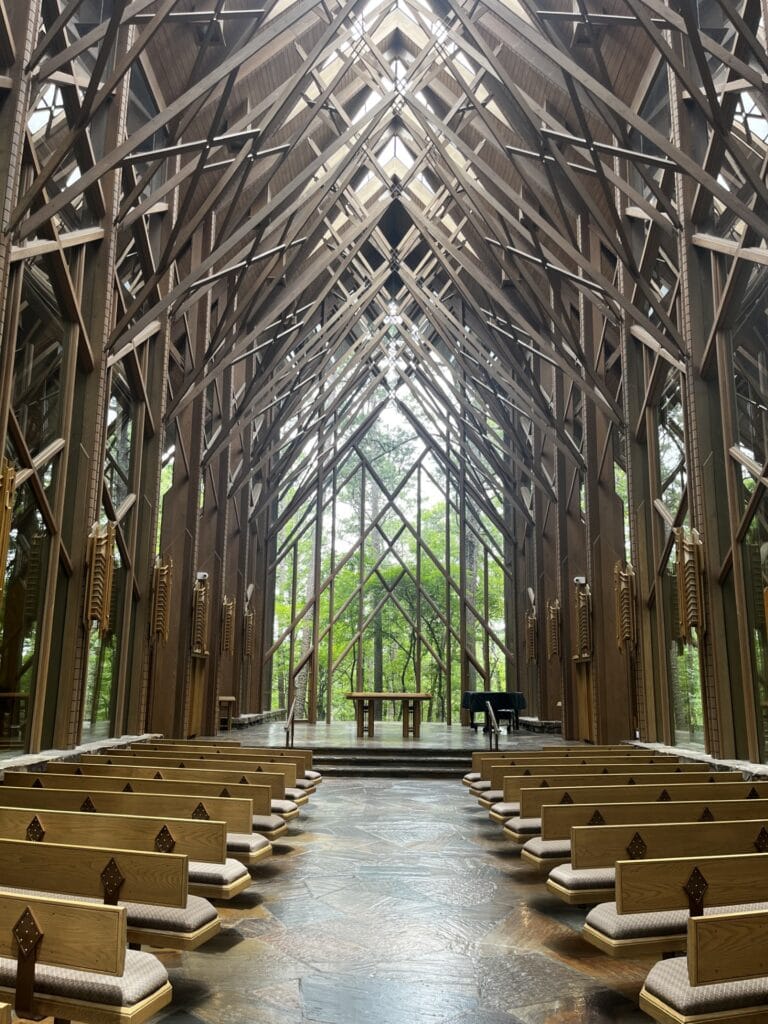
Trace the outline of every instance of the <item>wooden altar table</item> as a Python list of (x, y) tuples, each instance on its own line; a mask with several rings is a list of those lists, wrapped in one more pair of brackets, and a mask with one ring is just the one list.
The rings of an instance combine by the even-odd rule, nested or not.
[(366, 730), (366, 715), (367, 717), (367, 736), (374, 737), (374, 717), (373, 713), (374, 701), (383, 700), (394, 700), (403, 702), (403, 737), (407, 738), (411, 734), (416, 738), (420, 737), (421, 703), (432, 699), (431, 693), (417, 692), (346, 692), (344, 697), (355, 702), (355, 708), (358, 738), (364, 737)]

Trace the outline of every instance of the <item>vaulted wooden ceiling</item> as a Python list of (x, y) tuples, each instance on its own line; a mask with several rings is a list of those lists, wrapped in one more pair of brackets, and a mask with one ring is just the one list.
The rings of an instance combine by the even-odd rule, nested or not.
[[(428, 0), (268, 0), (260, 9), (232, 0), (137, 0), (105, 6), (87, 1), (65, 4), (41, 44), (48, 75), (80, 58), (93, 70), (76, 125), (53, 132), (38, 153), (45, 165), (15, 212), (15, 225), (28, 238), (103, 185), (117, 166), (125, 171), (117, 229), (144, 252), (144, 278), (106, 344), (113, 356), (137, 345), (169, 310), (178, 331), (209, 302), (210, 322), (204, 357), (179, 367), (165, 414), (169, 423), (213, 384), (219, 421), (202, 454), (206, 464), (238, 433), (246, 455), (230, 479), (231, 493), (249, 483), (277, 453), (283, 478), (302, 455), (301, 436), (327, 414), (327, 393), (351, 423), (366, 390), (385, 382), (395, 321), (398, 380), (385, 386), (421, 396), (424, 434), (439, 448), (440, 393), (436, 360), (450, 361), (465, 389), (455, 397), (461, 419), (501, 476), (513, 465), (552, 495), (551, 481), (532, 444), (535, 427), (577, 467), (583, 455), (539, 368), (551, 367), (617, 424), (623, 419), (618, 349), (622, 327), (663, 361), (682, 366), (683, 348), (666, 296), (638, 257), (638, 229), (675, 270), (675, 176), (682, 175), (710, 206), (714, 235), (720, 220), (764, 235), (764, 156), (733, 124), (738, 81), (764, 103), (766, 62), (757, 3), (678, 9), (654, 0), (584, 1)], [(86, 144), (86, 130), (131, 65), (144, 75), (157, 101), (114, 152), (92, 152), (89, 169), (67, 178), (67, 154)], [(701, 154), (675, 146), (667, 129), (640, 115), (637, 101), (660, 68), (681, 79), (693, 113), (712, 133)], [(168, 203), (172, 216), (157, 259), (140, 238)], [(114, 66), (110, 55), (119, 32), (132, 32), (132, 50)], [(583, 348), (585, 310), (599, 334), (589, 352)], [(192, 240), (205, 226), (209, 245), (197, 258), (192, 255)], [(277, 448), (281, 430), (290, 421), (294, 444)], [(59, 57), (49, 55), (51, 38), (59, 39)]]

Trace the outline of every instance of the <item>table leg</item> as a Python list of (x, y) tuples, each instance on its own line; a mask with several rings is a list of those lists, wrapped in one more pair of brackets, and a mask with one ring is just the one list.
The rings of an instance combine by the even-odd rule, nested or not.
[(375, 725), (374, 710), (375, 703), (371, 699), (365, 702), (367, 711), (368, 723), (368, 736), (373, 738)]
[(359, 738), (363, 738), (364, 734), (364, 716), (363, 701), (358, 699), (354, 701), (356, 714), (357, 736)]
[(420, 738), (421, 701), (415, 700), (413, 703), (413, 732), (414, 738)]
[(403, 737), (408, 738), (410, 731), (410, 709), (411, 701), (406, 699), (402, 701), (403, 710), (402, 715)]

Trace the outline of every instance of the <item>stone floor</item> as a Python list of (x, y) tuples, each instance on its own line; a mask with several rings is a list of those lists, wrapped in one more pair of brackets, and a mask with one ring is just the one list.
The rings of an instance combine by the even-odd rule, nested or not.
[(174, 989), (174, 1004), (155, 1020), (170, 1024), (567, 1024), (631, 1024), (649, 1020), (636, 1009), (637, 995), (650, 963), (612, 961), (593, 950), (578, 936), (583, 914), (548, 896), (539, 878), (522, 865), (515, 850), (473, 802), (460, 782), (328, 779), (266, 865), (254, 869), (254, 888), (220, 910), (225, 922), (222, 934), (195, 954), (164, 954)]

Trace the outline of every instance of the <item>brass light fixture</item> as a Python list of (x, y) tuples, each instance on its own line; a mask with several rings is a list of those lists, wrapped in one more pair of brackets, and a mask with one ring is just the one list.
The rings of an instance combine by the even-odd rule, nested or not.
[(693, 632), (694, 628), (698, 635), (703, 635), (706, 630), (703, 583), (703, 545), (699, 532), (694, 529), (687, 536), (684, 528), (676, 528), (674, 532), (677, 561), (677, 583), (680, 636), (685, 643), (692, 644), (696, 642)]
[(535, 663), (537, 659), (537, 636), (538, 630), (535, 610), (532, 610), (526, 614), (525, 621), (525, 636), (526, 662), (529, 664)]
[(547, 601), (546, 614), (546, 631), (547, 661), (551, 660), (553, 657), (560, 660), (561, 656), (561, 632), (560, 603), (558, 599)]
[(234, 651), (234, 629), (236, 601), (234, 597), (230, 598), (225, 597), (222, 603), (221, 630), (221, 637), (220, 644), (222, 653), (231, 655)]
[(635, 592), (635, 574), (632, 566), (628, 563), (625, 568), (621, 561), (616, 561), (614, 569), (614, 586), (616, 625), (616, 636), (618, 649), (623, 652), (625, 648), (634, 649), (637, 642)]
[(207, 645), (209, 609), (209, 585), (207, 573), (199, 573), (195, 582), (192, 596), (193, 604), (192, 611), (191, 654), (196, 657), (207, 657), (209, 653)]
[(574, 604), (576, 623), (576, 652), (574, 656), (574, 661), (590, 661), (593, 653), (592, 638), (592, 623), (591, 590), (584, 577), (577, 577), (574, 583)]
[(109, 521), (104, 525), (94, 524), (89, 535), (87, 549), (87, 573), (85, 607), (84, 617), (86, 628), (90, 628), (91, 624), (95, 623), (99, 632), (103, 635), (109, 631), (112, 599), (112, 586), (114, 566), (114, 551), (116, 528), (115, 523)]
[(249, 609), (244, 616), (244, 656), (249, 659), (253, 658), (255, 649), (255, 613)]
[(158, 642), (167, 643), (169, 637), (170, 611), (172, 596), (173, 570), (172, 560), (170, 558), (167, 563), (157, 563), (154, 568), (153, 579), (153, 598), (151, 624), (153, 638)]
[(5, 572), (10, 542), (15, 494), (15, 486), (16, 472), (14, 466), (4, 457), (0, 466), (0, 597), (4, 588)]

